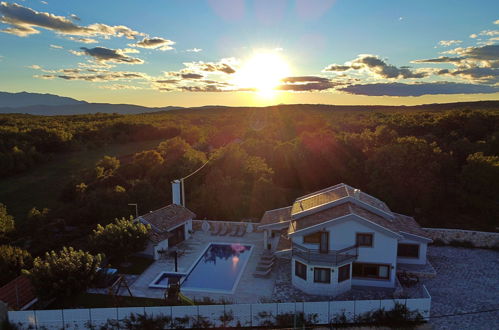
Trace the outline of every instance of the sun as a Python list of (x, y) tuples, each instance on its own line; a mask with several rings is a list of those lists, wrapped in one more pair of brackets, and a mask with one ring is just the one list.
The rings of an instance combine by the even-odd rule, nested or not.
[(260, 96), (268, 98), (274, 96), (277, 88), (281, 83), (281, 79), (282, 79), (290, 75), (290, 69), (287, 63), (279, 54), (273, 53), (265, 53), (257, 53), (247, 60), (236, 74), (234, 78), (235, 85), (242, 89), (256, 90)]

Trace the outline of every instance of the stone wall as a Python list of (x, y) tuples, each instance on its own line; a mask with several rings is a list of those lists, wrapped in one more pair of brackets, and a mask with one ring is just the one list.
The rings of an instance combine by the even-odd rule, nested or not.
[(422, 228), (429, 236), (432, 240), (439, 240), (447, 244), (451, 243), (452, 241), (466, 243), (471, 243), (476, 247), (495, 248), (499, 248), (499, 233), (492, 232), (488, 232), (474, 231), (454, 229), (434, 228)]

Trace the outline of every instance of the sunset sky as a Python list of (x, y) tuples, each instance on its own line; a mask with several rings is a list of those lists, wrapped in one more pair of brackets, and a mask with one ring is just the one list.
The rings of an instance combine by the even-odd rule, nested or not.
[(150, 106), (259, 105), (286, 103), (359, 104), (412, 104), (499, 99), (499, 4), (497, 0), (486, 1), (452, 0), (387, 1), (373, 0), (259, 0), (117, 1), (20, 0), (16, 2), (0, 2), (0, 73), (0, 91), (50, 93), (93, 102), (126, 103)]

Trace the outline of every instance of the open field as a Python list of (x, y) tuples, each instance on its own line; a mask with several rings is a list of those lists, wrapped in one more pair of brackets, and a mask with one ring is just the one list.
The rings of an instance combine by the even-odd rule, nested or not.
[(66, 183), (79, 172), (94, 165), (101, 158), (106, 155), (118, 157), (153, 148), (159, 144), (164, 139), (162, 139), (122, 144), (114, 144), (95, 149), (56, 155), (53, 159), (25, 173), (6, 178), (0, 180), (0, 202), (7, 205), (8, 212), (18, 219), (24, 218), (28, 211), (33, 207), (42, 208), (46, 207), (51, 208), (57, 207), (59, 196)]

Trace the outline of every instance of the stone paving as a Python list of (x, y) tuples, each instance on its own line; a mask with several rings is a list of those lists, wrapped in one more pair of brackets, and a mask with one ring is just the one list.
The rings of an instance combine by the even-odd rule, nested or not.
[(499, 251), (480, 249), (471, 249), (463, 248), (430, 246), (428, 250), (429, 259), (437, 273), (436, 277), (422, 280), (432, 297), (431, 316), (433, 317), (430, 322), (434, 329), (499, 329), (499, 311), (466, 315), (439, 318), (438, 315), (444, 315), (485, 310), (499, 309)]

